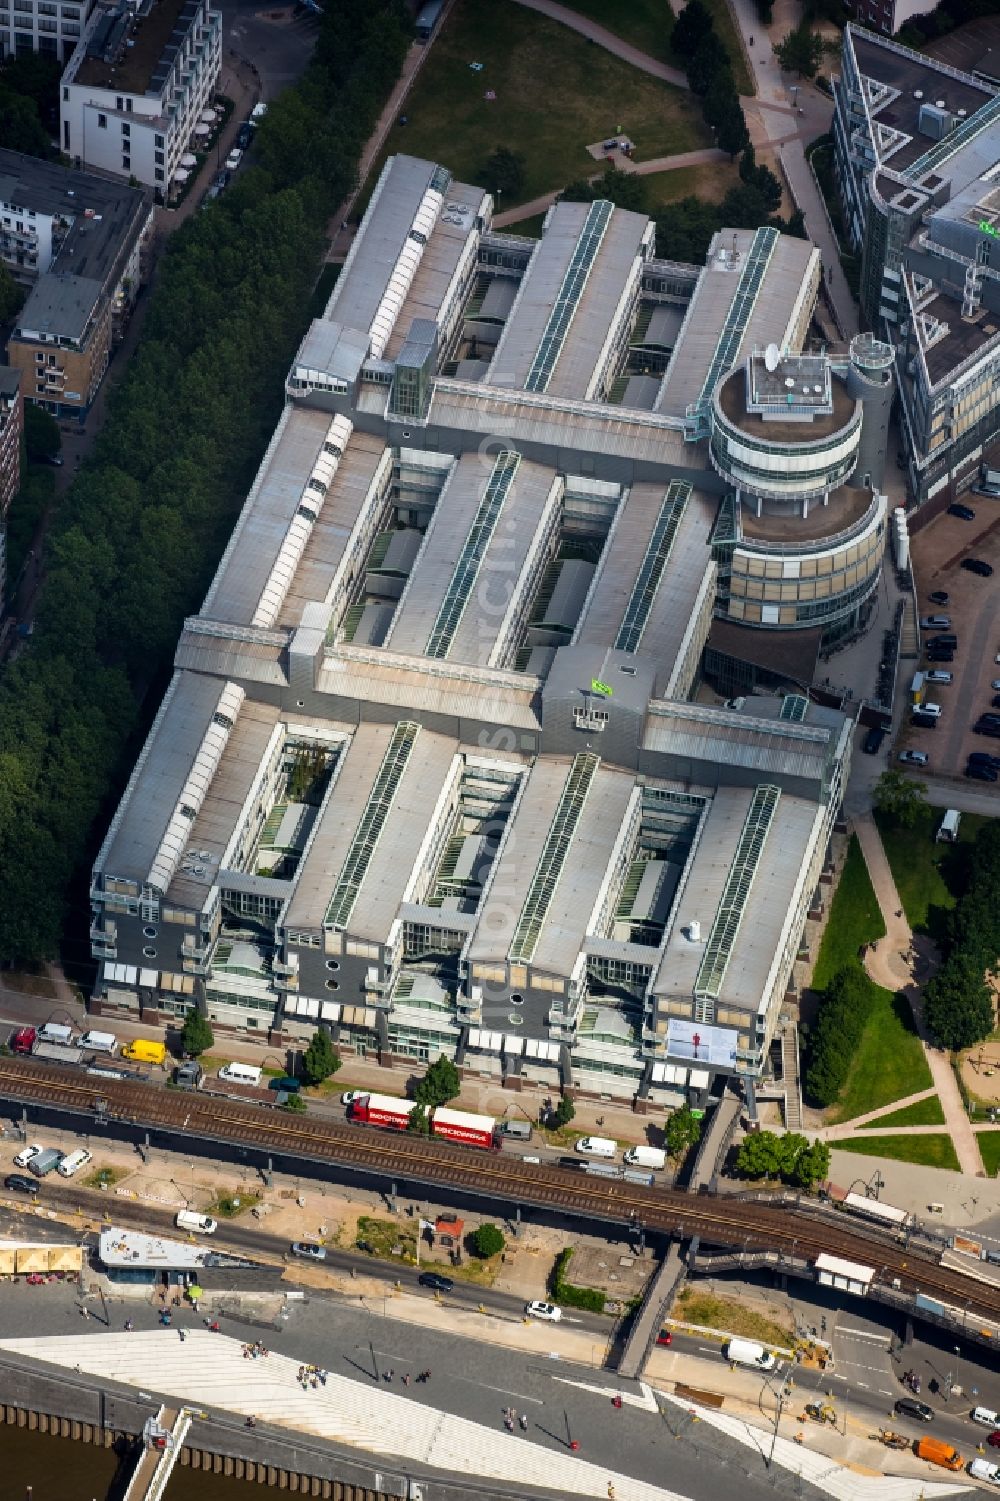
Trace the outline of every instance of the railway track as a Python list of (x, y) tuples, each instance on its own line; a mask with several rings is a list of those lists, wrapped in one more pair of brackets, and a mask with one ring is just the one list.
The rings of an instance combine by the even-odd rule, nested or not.
[(986, 1317), (996, 1317), (996, 1290), (881, 1235), (872, 1227), (829, 1223), (783, 1207), (592, 1178), (560, 1167), (525, 1163), (519, 1158), (466, 1149), (404, 1133), (388, 1133), (330, 1120), (266, 1110), (237, 1101), (164, 1090), (158, 1086), (93, 1077), (19, 1058), (0, 1058), (0, 1098), (13, 1104), (36, 1105), (87, 1118), (90, 1125), (106, 1123), (152, 1130), (272, 1155), (308, 1159), (311, 1163), (483, 1196), (498, 1204), (531, 1206), (670, 1235), (698, 1236), (705, 1244), (747, 1250), (778, 1250), (807, 1261), (824, 1252), (875, 1268), (876, 1278)]

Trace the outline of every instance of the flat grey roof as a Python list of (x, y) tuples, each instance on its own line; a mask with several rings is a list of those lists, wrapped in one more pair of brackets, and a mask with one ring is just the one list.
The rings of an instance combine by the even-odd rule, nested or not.
[(42, 276), (30, 293), (15, 322), (15, 336), (37, 333), (56, 334), (79, 341), (85, 335), (104, 290), (103, 282), (94, 278), (51, 271)]
[(353, 329), (367, 332), (379, 307), (421, 202), (437, 170), (433, 163), (402, 154), (391, 157), (385, 164), (351, 250), (325, 310), (325, 317)]
[(171, 681), (137, 763), (135, 783), (126, 792), (97, 865), (110, 876), (145, 881), (220, 698), (224, 685), (219, 679), (177, 672)]
[(447, 715), (471, 722), (503, 723), (534, 735), (540, 731), (540, 697), (538, 681), (525, 674), (510, 674), (491, 670), (472, 677), (468, 668), (373, 648), (341, 645), (327, 649), (317, 677), (317, 691), (373, 705), (403, 719), (408, 710)]
[(728, 711), (690, 703), (657, 700), (651, 707), (643, 740), (644, 749), (673, 754), (694, 762), (703, 761), (749, 769), (758, 774), (762, 783), (773, 773), (812, 779), (820, 778), (831, 747), (831, 732), (827, 729), (780, 721), (756, 721), (745, 712)]
[(495, 353), (487, 383), (496, 385), (523, 388), (591, 206), (585, 203), (557, 203), (550, 214), (544, 236), (537, 244), (519, 288)]
[(602, 349), (615, 322), (615, 316), (629, 283), (639, 287), (641, 272), (638, 260), (649, 219), (644, 215), (616, 209), (609, 222), (547, 387), (548, 395), (583, 400), (599, 366)]
[[(451, 282), (473, 230), (469, 225), (465, 215), (461, 224), (452, 223), (446, 210), (439, 218), (423, 252), (421, 260), (385, 350), (385, 359), (397, 359), (415, 318), (436, 321), (442, 309)], [(482, 188), (452, 182), (448, 191), (448, 200), (457, 199), (468, 206), (474, 217), (480, 213), (485, 195)]]
[[(220, 622), (246, 625), (250, 624), (302, 496), (303, 489), (316, 462), (330, 426), (331, 416), (316, 409), (286, 405), (204, 602), (200, 613)], [(322, 509), (331, 504), (332, 491)]]
[[(682, 417), (688, 406), (699, 399), (730, 311), (756, 231), (724, 229), (714, 236), (707, 261), (685, 317), (679, 349), (668, 367), (656, 410)], [(754, 301), (738, 350), (727, 364), (730, 369), (740, 365), (754, 345), (773, 342), (783, 347), (791, 319), (813, 259), (820, 254), (810, 242), (779, 235)], [(740, 258), (733, 261), (734, 246)]]
[[(427, 531), (424, 546), (414, 568), (387, 644), (390, 649), (424, 652), (464, 550), (493, 470), (493, 464), (473, 452), (462, 455), (452, 472)], [(557, 478), (554, 470), (521, 458), (471, 588), (465, 608), (455, 630), (444, 660), (486, 667), (503, 621), (503, 612), (477, 607), (477, 596), (487, 583), (494, 596), (500, 567), (514, 589), (537, 531), (547, 516), (545, 503)]]

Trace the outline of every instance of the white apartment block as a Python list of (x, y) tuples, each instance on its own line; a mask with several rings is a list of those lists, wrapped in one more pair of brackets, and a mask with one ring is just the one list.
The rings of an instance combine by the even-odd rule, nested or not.
[(54, 0), (0, 0), (0, 59), (36, 52), (63, 62), (69, 58), (78, 43), (94, 0), (79, 0), (75, 3), (58, 3)]
[(93, 13), (62, 78), (60, 146), (77, 164), (134, 179), (166, 195), (183, 155), (189, 149), (202, 112), (211, 104), (221, 66), (221, 13), (211, 9), (207, 0), (144, 0), (138, 9), (124, 0), (112, 8), (100, 6)]

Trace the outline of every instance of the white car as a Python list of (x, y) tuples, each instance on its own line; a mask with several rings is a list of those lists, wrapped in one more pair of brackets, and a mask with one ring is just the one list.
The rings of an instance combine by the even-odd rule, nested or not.
[(239, 147), (234, 147), (227, 156), (225, 163), (225, 167), (231, 171), (235, 171), (238, 167), (242, 158), (243, 152)]
[(542, 1301), (532, 1301), (526, 1304), (525, 1312), (527, 1316), (538, 1320), (550, 1322), (560, 1322), (562, 1315), (562, 1311), (558, 1306)]
[(953, 672), (945, 670), (932, 669), (925, 672), (925, 677), (928, 682), (950, 684), (953, 680)]
[(18, 1168), (26, 1168), (32, 1159), (39, 1155), (44, 1149), (42, 1145), (35, 1143), (24, 1147), (13, 1159), (14, 1166)]
[(939, 717), (943, 711), (939, 704), (926, 702), (914, 705), (914, 712), (934, 717)]
[(371, 1091), (363, 1090), (351, 1090), (344, 1092), (341, 1096), (341, 1103), (348, 1107), (357, 1100), (363, 1097)]
[(995, 691), (1000, 691), (1000, 679), (996, 679), (991, 681), (991, 688)]
[(924, 630), (935, 630), (939, 629), (946, 630), (950, 628), (951, 624), (951, 617), (943, 614), (925, 616), (920, 618), (920, 628)]
[(899, 761), (904, 764), (922, 766), (926, 766), (929, 760), (929, 756), (927, 752), (912, 750), (903, 751), (899, 756)]

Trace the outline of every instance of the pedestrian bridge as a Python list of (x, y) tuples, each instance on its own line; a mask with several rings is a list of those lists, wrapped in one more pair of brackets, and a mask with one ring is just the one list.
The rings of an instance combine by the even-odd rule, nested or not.
[(143, 1429), (143, 1448), (135, 1470), (124, 1493), (123, 1501), (161, 1501), (189, 1430), (194, 1413), (186, 1407), (174, 1408), (162, 1404), (156, 1416), (148, 1419)]

